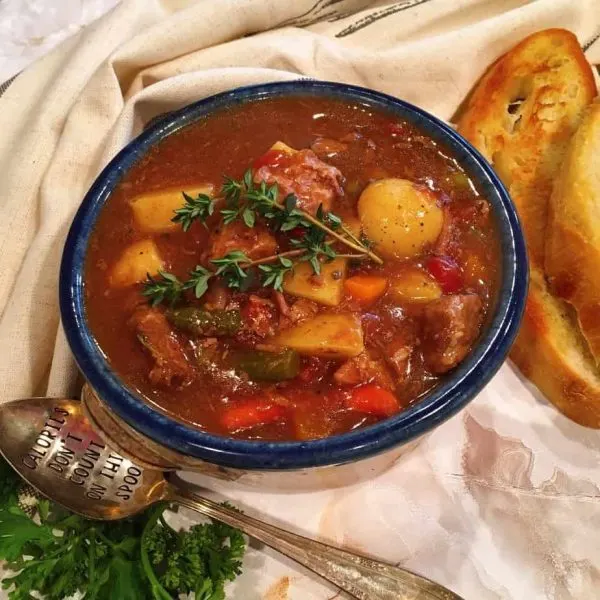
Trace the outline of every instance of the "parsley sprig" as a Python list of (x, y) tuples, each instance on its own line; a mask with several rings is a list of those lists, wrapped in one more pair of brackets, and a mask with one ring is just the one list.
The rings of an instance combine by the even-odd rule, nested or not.
[(165, 517), (166, 504), (157, 505), (136, 516), (113, 522), (94, 521), (75, 515), (48, 501), (31, 496), (21, 479), (4, 460), (0, 458), (0, 558), (12, 573), (4, 576), (2, 586), (10, 600), (27, 600), (42, 597), (48, 600), (59, 600), (76, 595), (92, 600), (174, 600), (182, 594), (195, 593), (196, 600), (221, 600), (225, 599), (224, 584), (240, 574), (246, 541), (240, 531), (218, 522), (211, 522), (195, 525), (185, 532), (170, 527)]

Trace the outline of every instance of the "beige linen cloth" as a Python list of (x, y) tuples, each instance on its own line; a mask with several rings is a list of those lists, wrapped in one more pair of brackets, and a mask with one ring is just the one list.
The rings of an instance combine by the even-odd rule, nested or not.
[[(566, 27), (578, 35), (591, 63), (600, 63), (600, 0), (402, 0), (398, 2), (351, 0), (125, 0), (101, 20), (66, 42), (20, 75), (0, 99), (0, 400), (35, 394), (76, 394), (77, 372), (60, 328), (57, 300), (58, 263), (69, 222), (91, 182), (108, 160), (156, 115), (226, 89), (259, 82), (309, 77), (367, 86), (408, 100), (448, 120), (489, 63), (529, 33), (548, 27)], [(464, 411), (442, 426), (386, 473), (369, 482), (343, 489), (293, 495), (237, 488), (232, 484), (202, 481), (217, 492), (275, 517), (285, 525), (408, 567), (449, 586), (469, 600), (600, 599), (600, 433), (582, 428), (564, 419), (505, 365), (485, 391)], [(230, 589), (231, 599), (320, 600), (337, 597), (337, 592), (273, 552), (251, 548), (244, 573)]]

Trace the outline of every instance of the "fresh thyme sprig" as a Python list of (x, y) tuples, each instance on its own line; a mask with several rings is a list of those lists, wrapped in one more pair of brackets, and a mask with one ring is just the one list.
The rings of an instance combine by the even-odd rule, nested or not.
[[(275, 230), (284, 232), (300, 227), (308, 229), (315, 227), (325, 232), (331, 237), (355, 251), (365, 255), (378, 264), (383, 264), (382, 259), (378, 256), (346, 227), (338, 216), (330, 212), (326, 213), (319, 207), (320, 214), (315, 216), (297, 207), (297, 197), (293, 194), (289, 194), (280, 202), (278, 184), (269, 185), (264, 181), (257, 184), (253, 181), (253, 171), (249, 168), (240, 181), (226, 177), (221, 192), (226, 206), (220, 212), (225, 224), (231, 223), (241, 218), (247, 227), (253, 228), (259, 216), (270, 222)], [(194, 219), (204, 220), (213, 213), (214, 204), (206, 205), (206, 199), (199, 197), (191, 202), (186, 198), (187, 205), (178, 210), (174, 221), (183, 223), (185, 230)]]
[(200, 194), (195, 198), (182, 191), (185, 202), (184, 206), (174, 211), (175, 215), (172, 219), (173, 222), (181, 224), (184, 231), (188, 230), (194, 220), (200, 220), (206, 226), (205, 220), (214, 213), (214, 200), (205, 194)]
[(183, 289), (191, 289), (194, 291), (194, 295), (198, 298), (202, 297), (208, 288), (208, 282), (215, 275), (210, 271), (201, 265), (197, 265), (194, 270), (190, 272), (190, 276), (183, 286)]
[(278, 262), (274, 264), (262, 264), (257, 267), (263, 274), (262, 283), (263, 287), (271, 287), (278, 291), (282, 291), (283, 282), (285, 275), (293, 270), (293, 261), (289, 258), (280, 255), (278, 258)]
[[(300, 229), (296, 236), (290, 240), (292, 250), (253, 261), (241, 250), (233, 250), (221, 258), (210, 260), (209, 269), (199, 264), (191, 271), (187, 280), (182, 282), (173, 274), (161, 271), (157, 277), (147, 276), (142, 293), (154, 307), (163, 302), (172, 305), (179, 301), (185, 290), (192, 290), (196, 298), (200, 298), (207, 292), (211, 278), (220, 277), (229, 288), (244, 290), (253, 286), (257, 279), (262, 286), (282, 291), (284, 278), (294, 267), (297, 262), (308, 262), (316, 275), (320, 275), (322, 262), (329, 262), (338, 257), (360, 260), (368, 258), (382, 265), (382, 260), (371, 251), (371, 244), (365, 239), (358, 237), (347, 228), (340, 217), (331, 212), (324, 211), (321, 204), (314, 216), (297, 207), (297, 197), (293, 194), (288, 195), (280, 202), (277, 184), (268, 185), (265, 181), (256, 184), (253, 179), (253, 171), (248, 169), (241, 180), (226, 178), (221, 191), (225, 204), (220, 213), (225, 225), (241, 219), (248, 228), (254, 227), (258, 218), (266, 220), (274, 230), (284, 232)], [(184, 193), (185, 205), (175, 211), (174, 222), (181, 223), (185, 232), (195, 220), (203, 222), (215, 212), (215, 201), (206, 195), (200, 193), (195, 199)], [(355, 253), (339, 254), (333, 246), (336, 241), (352, 249)]]
[(324, 212), (321, 205), (315, 216), (297, 207), (297, 198), (292, 194), (288, 195), (282, 203), (278, 202), (279, 190), (277, 184), (269, 185), (264, 181), (257, 185), (252, 182), (252, 170), (247, 170), (242, 181), (235, 182), (236, 193), (241, 203), (246, 198), (247, 205), (255, 210), (268, 220), (275, 219), (277, 227), (280, 231), (290, 230), (298, 226), (309, 228), (313, 226), (324, 231), (334, 239), (360, 253), (366, 254), (370, 259), (379, 264), (383, 264), (383, 260), (360, 242), (343, 224), (342, 220), (336, 214)]
[(183, 284), (174, 274), (162, 271), (158, 271), (158, 277), (153, 277), (147, 273), (147, 278), (144, 283), (144, 287), (141, 293), (148, 298), (151, 305), (156, 306), (164, 302), (170, 305), (174, 305), (179, 299), (187, 284)]
[(242, 287), (244, 279), (249, 275), (242, 265), (252, 265), (252, 260), (243, 252), (238, 250), (234, 250), (221, 258), (212, 260), (209, 262), (218, 267), (213, 276), (220, 276), (226, 282), (228, 287), (238, 289)]
[(213, 272), (198, 264), (185, 282), (181, 282), (175, 275), (161, 271), (158, 278), (148, 275), (141, 293), (148, 298), (153, 307), (164, 302), (171, 306), (177, 303), (185, 290), (192, 290), (196, 298), (201, 298), (207, 290), (211, 278), (220, 277), (226, 281), (228, 287), (243, 290), (245, 285), (251, 278), (252, 269), (258, 269), (261, 287), (270, 287), (278, 291), (283, 291), (283, 282), (286, 274), (293, 270), (295, 263), (293, 259), (310, 262), (316, 274), (321, 272), (320, 256), (328, 261), (336, 257), (359, 260), (364, 258), (364, 254), (337, 254), (325, 244), (324, 246), (313, 240), (311, 248), (304, 247), (302, 240), (297, 240), (297, 248), (289, 251), (255, 260), (251, 260), (242, 252), (235, 250), (221, 258), (209, 261), (217, 268)]
[[(321, 271), (321, 258), (328, 262), (336, 258), (337, 254), (331, 245), (331, 241), (327, 239), (327, 231), (315, 227), (311, 227), (306, 230), (303, 239), (292, 239), (291, 242), (292, 247), (304, 250), (304, 254), (299, 259), (310, 263), (315, 274), (319, 275)], [(321, 205), (317, 211), (317, 219), (322, 223), (324, 219), (324, 212)]]

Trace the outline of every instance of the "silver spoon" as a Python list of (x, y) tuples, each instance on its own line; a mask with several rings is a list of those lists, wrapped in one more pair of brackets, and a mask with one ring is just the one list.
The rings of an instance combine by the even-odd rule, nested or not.
[(153, 503), (164, 500), (182, 505), (235, 527), (296, 561), (360, 600), (462, 600), (459, 596), (442, 586), (409, 571), (300, 536), (222, 506), (195, 493), (190, 484), (171, 474), (166, 478), (164, 472), (145, 467), (120, 454), (98, 435), (82, 411), (81, 403), (70, 399), (32, 398), (6, 403), (0, 406), (0, 452), (26, 481), (48, 498), (85, 517), (108, 520), (119, 519), (138, 513)]

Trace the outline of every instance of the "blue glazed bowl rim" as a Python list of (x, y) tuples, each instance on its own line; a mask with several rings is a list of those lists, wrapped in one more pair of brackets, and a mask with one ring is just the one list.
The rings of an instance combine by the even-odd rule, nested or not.
[[(406, 442), (432, 429), (459, 411), (484, 387), (501, 366), (515, 338), (525, 305), (528, 270), (524, 239), (514, 207), (505, 188), (484, 158), (463, 138), (445, 123), (416, 106), (388, 95), (365, 88), (345, 84), (305, 79), (241, 87), (209, 97), (170, 113), (156, 121), (115, 156), (94, 182), (77, 211), (66, 239), (60, 270), (59, 297), (61, 317), (68, 343), (82, 373), (101, 398), (124, 421), (156, 442), (181, 453), (223, 466), (244, 469), (296, 469), (346, 463), (371, 456)], [(217, 110), (240, 103), (280, 96), (323, 96), (361, 103), (396, 115), (417, 125), (431, 137), (449, 148), (490, 200), (497, 223), (501, 241), (502, 265), (502, 281), (495, 312), (487, 330), (469, 356), (438, 387), (414, 404), (396, 415), (369, 427), (322, 439), (298, 442), (270, 442), (234, 439), (204, 432), (168, 416), (130, 391), (114, 373), (88, 327), (85, 315), (83, 269), (90, 233), (105, 202), (126, 171), (154, 145), (167, 136)]]

